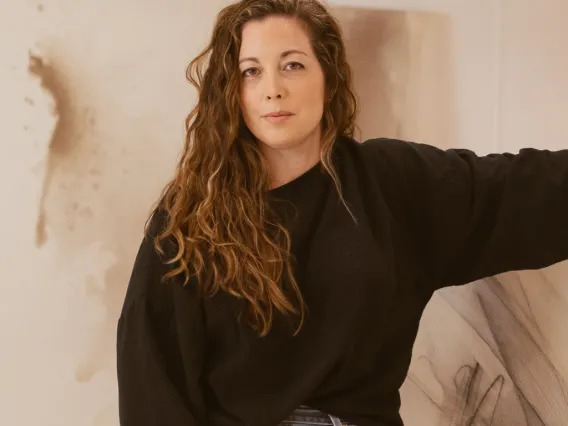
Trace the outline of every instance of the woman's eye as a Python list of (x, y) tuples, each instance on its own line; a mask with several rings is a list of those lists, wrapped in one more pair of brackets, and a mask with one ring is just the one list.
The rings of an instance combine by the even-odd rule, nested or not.
[(304, 67), (301, 63), (295, 62), (291, 62), (286, 65), (286, 68), (291, 68), (289, 69), (295, 70), (304, 68)]
[(255, 73), (259, 71), (255, 68), (250, 68), (248, 69), (247, 69), (242, 72), (242, 76), (246, 77), (250, 77), (256, 75)]

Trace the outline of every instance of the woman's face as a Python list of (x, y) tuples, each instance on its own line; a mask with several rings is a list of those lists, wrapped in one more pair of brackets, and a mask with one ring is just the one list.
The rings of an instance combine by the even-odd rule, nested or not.
[(309, 145), (317, 144), (319, 150), (324, 102), (325, 83), (323, 71), (314, 53), (307, 33), (300, 21), (290, 17), (274, 16), (258, 21), (247, 22), (243, 28), (242, 42), (239, 58), (239, 66), (241, 74), (241, 107), (244, 120), (248, 128), (265, 148), (280, 150), (287, 150), (295, 148), (302, 150), (310, 150)]

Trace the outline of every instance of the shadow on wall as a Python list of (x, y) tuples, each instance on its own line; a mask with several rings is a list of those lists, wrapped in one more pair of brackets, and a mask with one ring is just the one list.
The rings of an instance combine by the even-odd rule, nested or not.
[(450, 147), (455, 138), (452, 76), (450, 52), (450, 34), (449, 19), (442, 14), (348, 8), (337, 7), (331, 10), (342, 25), (349, 60), (354, 73), (354, 85), (359, 104), (358, 126), (360, 130), (359, 140), (380, 137), (388, 137), (427, 142), (440, 147)]

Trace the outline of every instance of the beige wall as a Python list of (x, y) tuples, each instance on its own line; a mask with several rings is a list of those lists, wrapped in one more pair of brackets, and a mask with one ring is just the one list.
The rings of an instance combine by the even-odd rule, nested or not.
[[(0, 378), (0, 425), (83, 426), (117, 426), (114, 350), (115, 324), (145, 217), (159, 190), (170, 174), (183, 137), (183, 120), (195, 98), (184, 79), (185, 65), (205, 43), (215, 14), (227, 1), (44, 0), (37, 1), (1, 0), (0, 5), (0, 196), (3, 200), (0, 257)], [(564, 114), (568, 109), (568, 61), (562, 41), (568, 37), (568, 4), (562, 0), (531, 1), (527, 0), (429, 1), (343, 0), (336, 11), (344, 26), (362, 108), (360, 124), (363, 137), (398, 136), (444, 146), (469, 147), (477, 151), (516, 150), (523, 146), (557, 148), (568, 147)], [(520, 301), (517, 275), (503, 276), (505, 299), (490, 282), (440, 294), (428, 308), (417, 346), (411, 376), (403, 391), (405, 417), (411, 425), (462, 425), (440, 408), (450, 397), (459, 406), (457, 391), (449, 386), (453, 368), (471, 361), (471, 353), (491, 373), (509, 377), (509, 365), (491, 355), (493, 347), (478, 337), (494, 329), (478, 306), (503, 300)], [(532, 316), (524, 323), (542, 326), (523, 329), (538, 348), (525, 350), (527, 359), (533, 359), (537, 349), (542, 362), (510, 367), (531, 372), (532, 379), (545, 375), (556, 391), (566, 383), (552, 385), (553, 377), (568, 378), (567, 339), (560, 328), (567, 318), (568, 289), (565, 264), (537, 274), (520, 274), (520, 280), (528, 284)], [(538, 387), (521, 379), (520, 387), (548, 425), (568, 423), (566, 404), (543, 396)], [(378, 13), (354, 6), (408, 10), (413, 12)], [(430, 371), (419, 364), (426, 356), (436, 364)], [(479, 319), (481, 325), (473, 328), (467, 318)], [(516, 408), (509, 398), (502, 404)], [(504, 343), (514, 350), (516, 341)]]

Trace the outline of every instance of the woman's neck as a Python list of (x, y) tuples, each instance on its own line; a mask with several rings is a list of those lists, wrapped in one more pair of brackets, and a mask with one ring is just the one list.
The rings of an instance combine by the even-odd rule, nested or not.
[(269, 144), (261, 143), (261, 149), (270, 173), (270, 189), (276, 188), (290, 182), (303, 174), (312, 168), (320, 161), (321, 151), (321, 128), (318, 126), (313, 132), (301, 141), (291, 144), (284, 148), (274, 147)]
[(288, 183), (300, 176), (315, 166), (320, 160), (320, 145), (318, 140), (318, 143), (312, 143), (284, 150), (267, 149), (264, 153), (270, 172), (270, 190)]

